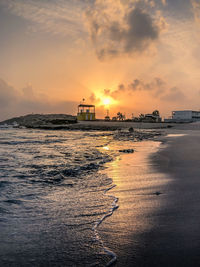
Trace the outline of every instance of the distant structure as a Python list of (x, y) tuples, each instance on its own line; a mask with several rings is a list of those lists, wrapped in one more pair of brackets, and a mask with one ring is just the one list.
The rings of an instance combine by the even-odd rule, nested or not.
[(168, 119), (165, 119), (165, 122), (189, 122), (200, 121), (200, 111), (184, 110), (180, 111), (172, 111), (172, 117)]
[(77, 119), (80, 121), (94, 121), (95, 119), (95, 105), (92, 105), (80, 104), (78, 107)]
[(150, 122), (154, 123), (153, 122), (157, 123), (162, 122), (162, 117), (161, 119), (160, 114), (158, 110), (154, 110), (152, 113), (146, 114), (140, 114), (139, 117), (134, 117), (132, 114), (132, 121), (139, 122)]
[(141, 120), (144, 122), (161, 122), (162, 120), (160, 116), (159, 117), (159, 113), (158, 115), (149, 114), (145, 114), (144, 118)]
[(105, 117), (105, 121), (110, 121), (109, 110), (107, 108), (107, 113)]

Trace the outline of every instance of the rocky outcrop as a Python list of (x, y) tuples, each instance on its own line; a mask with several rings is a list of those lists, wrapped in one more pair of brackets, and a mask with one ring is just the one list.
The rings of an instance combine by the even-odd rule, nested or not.
[(43, 129), (59, 129), (63, 128), (67, 125), (77, 123), (77, 117), (75, 116), (63, 114), (28, 114), (28, 115), (17, 117), (7, 120), (0, 122), (0, 125), (12, 125), (16, 127), (36, 128)]

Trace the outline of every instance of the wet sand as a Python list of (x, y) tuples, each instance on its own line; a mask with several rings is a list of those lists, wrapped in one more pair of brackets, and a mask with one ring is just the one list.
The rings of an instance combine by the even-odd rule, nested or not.
[[(99, 230), (103, 240), (106, 245), (117, 254), (118, 258), (116, 266), (169, 266), (173, 267), (182, 266), (199, 266), (200, 260), (200, 255), (199, 251), (200, 245), (200, 168), (199, 160), (200, 156), (200, 132), (197, 126), (194, 131), (190, 129), (185, 130), (170, 131), (171, 136), (167, 137), (162, 137), (162, 143), (151, 141), (146, 141), (134, 144), (136, 152), (131, 155), (122, 155), (121, 160), (109, 163), (106, 171), (113, 181), (117, 186), (110, 192), (119, 198), (119, 208), (114, 214), (101, 225)], [(178, 132), (181, 136), (175, 136)]]

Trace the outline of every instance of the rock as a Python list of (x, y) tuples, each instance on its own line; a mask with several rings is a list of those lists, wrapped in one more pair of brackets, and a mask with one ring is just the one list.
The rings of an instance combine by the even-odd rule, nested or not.
[(153, 193), (158, 196), (158, 195), (163, 194), (161, 192), (157, 191), (158, 192)]
[(119, 152), (126, 153), (134, 153), (134, 150), (132, 149), (122, 149), (124, 150), (119, 150)]
[(75, 116), (64, 114), (28, 114), (28, 115), (17, 117), (1, 122), (0, 121), (0, 125), (5, 124), (11, 125), (17, 127), (35, 128), (44, 129), (65, 129), (63, 128), (68, 127), (69, 124), (76, 124), (77, 122), (77, 117)]

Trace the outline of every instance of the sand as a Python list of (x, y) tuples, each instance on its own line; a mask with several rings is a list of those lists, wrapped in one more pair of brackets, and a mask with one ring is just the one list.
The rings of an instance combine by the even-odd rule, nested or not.
[(199, 163), (200, 153), (200, 136), (199, 123), (196, 123), (182, 129), (178, 128), (165, 131), (165, 134), (170, 134), (169, 137), (163, 137), (156, 141), (145, 141), (132, 145), (136, 151), (134, 154), (121, 155), (121, 160), (117, 159), (107, 165), (106, 173), (113, 179), (113, 183), (117, 186), (108, 194), (112, 194), (119, 198), (119, 207), (110, 218), (107, 219), (101, 226), (99, 230), (103, 240), (106, 245), (117, 254), (118, 258), (116, 266), (169, 266), (173, 267), (182, 266), (199, 266), (200, 258), (199, 250), (200, 246), (200, 167)]

